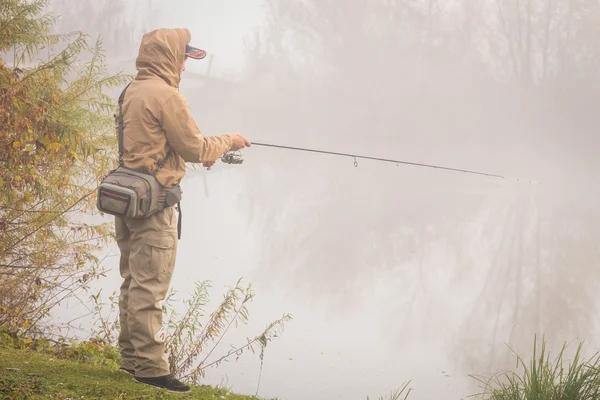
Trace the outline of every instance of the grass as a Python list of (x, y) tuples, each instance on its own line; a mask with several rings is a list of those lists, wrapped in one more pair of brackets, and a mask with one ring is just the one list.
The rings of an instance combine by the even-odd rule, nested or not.
[[(379, 397), (379, 400), (407, 400), (412, 390), (409, 386), (410, 382), (407, 382), (403, 387), (399, 389), (394, 392), (391, 392), (387, 397), (383, 396), (383, 395)], [(367, 400), (369, 400), (369, 397), (367, 397)]]
[(60, 400), (75, 399), (130, 400), (137, 399), (204, 399), (252, 400), (257, 398), (233, 394), (225, 390), (204, 386), (192, 387), (192, 393), (186, 394), (171, 393), (134, 382), (130, 375), (118, 371), (117, 366), (112, 360), (90, 357), (65, 359), (48, 352), (23, 350), (0, 347), (0, 398), (8, 400), (38, 400), (45, 399)]
[(552, 361), (546, 346), (546, 341), (542, 341), (540, 350), (536, 339), (532, 359), (528, 363), (516, 354), (518, 367), (523, 371), (519, 373), (513, 372), (496, 375), (490, 379), (483, 379), (477, 378), (483, 385), (483, 392), (472, 397), (482, 400), (600, 400), (600, 357), (598, 353), (587, 359), (581, 357), (582, 343), (578, 346), (573, 357), (569, 362), (566, 358), (566, 343)]
[[(161, 399), (245, 400), (258, 400), (258, 398), (234, 394), (226, 390), (205, 386), (193, 386), (191, 395), (171, 393), (137, 383), (128, 374), (118, 371), (118, 350), (100, 343), (86, 342), (70, 347), (49, 348), (40, 346), (37, 351), (29, 349), (2, 345), (0, 339), (0, 398), (8, 400), (36, 400), (99, 399), (106, 400)], [(567, 344), (551, 359), (545, 340), (539, 345), (536, 339), (531, 360), (527, 361), (515, 354), (519, 371), (498, 374), (490, 378), (475, 378), (482, 384), (483, 392), (469, 397), (481, 400), (600, 400), (600, 353), (585, 359), (581, 352), (583, 344), (579, 344), (571, 359), (566, 357)], [(379, 399), (392, 400), (406, 400), (411, 392), (407, 382), (401, 389)]]

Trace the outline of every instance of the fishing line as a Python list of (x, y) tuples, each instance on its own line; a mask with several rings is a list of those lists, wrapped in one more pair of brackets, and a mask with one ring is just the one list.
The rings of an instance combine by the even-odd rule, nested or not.
[(279, 145), (255, 142), (251, 142), (252, 146), (257, 146), (304, 152), (316, 153), (321, 154), (346, 157), (354, 159), (354, 166), (358, 167), (357, 159), (373, 160), (381, 162), (394, 163), (398, 166), (401, 164), (419, 167), (437, 169), (468, 174), (476, 175), (508, 180), (509, 179), (516, 179), (517, 181), (521, 181), (538, 184), (538, 182), (516, 178), (511, 178), (506, 176), (484, 172), (474, 170), (470, 170), (429, 164), (390, 159), (378, 157), (366, 156), (347, 153), (329, 151), (312, 149), (297, 147)]

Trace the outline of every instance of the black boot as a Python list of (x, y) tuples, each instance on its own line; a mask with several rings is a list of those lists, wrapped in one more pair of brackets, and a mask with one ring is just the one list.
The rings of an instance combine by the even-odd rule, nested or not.
[(190, 387), (184, 384), (170, 375), (165, 376), (148, 378), (134, 377), (139, 382), (160, 388), (163, 388), (173, 392), (190, 392)]

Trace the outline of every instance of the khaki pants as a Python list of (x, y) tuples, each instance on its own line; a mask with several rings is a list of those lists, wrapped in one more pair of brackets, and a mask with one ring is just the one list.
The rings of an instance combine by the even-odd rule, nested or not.
[(147, 219), (137, 220), (127, 220), (117, 217), (115, 221), (116, 237), (121, 254), (120, 263), (120, 273), (123, 279), (119, 301), (121, 330), (119, 337), (119, 345), (122, 358), (121, 367), (134, 370), (137, 377), (156, 377), (170, 374), (168, 361), (164, 353), (164, 344), (159, 335), (159, 331), (162, 327), (162, 309), (161, 302), (166, 296), (170, 283), (175, 264), (177, 245), (177, 217), (173, 206), (153, 215)]

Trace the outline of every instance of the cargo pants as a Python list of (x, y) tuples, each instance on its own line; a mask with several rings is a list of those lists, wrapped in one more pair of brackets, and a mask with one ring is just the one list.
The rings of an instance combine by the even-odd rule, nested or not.
[(116, 239), (121, 253), (120, 262), (120, 273), (123, 280), (120, 290), (119, 305), (121, 330), (118, 338), (121, 356), (121, 367), (135, 371), (135, 377), (156, 377), (168, 375), (170, 371), (163, 342), (159, 335), (163, 318), (161, 301), (165, 299), (171, 280), (175, 264), (178, 239), (176, 210), (174, 206), (158, 212), (147, 219), (133, 220), (116, 217), (115, 223)]

